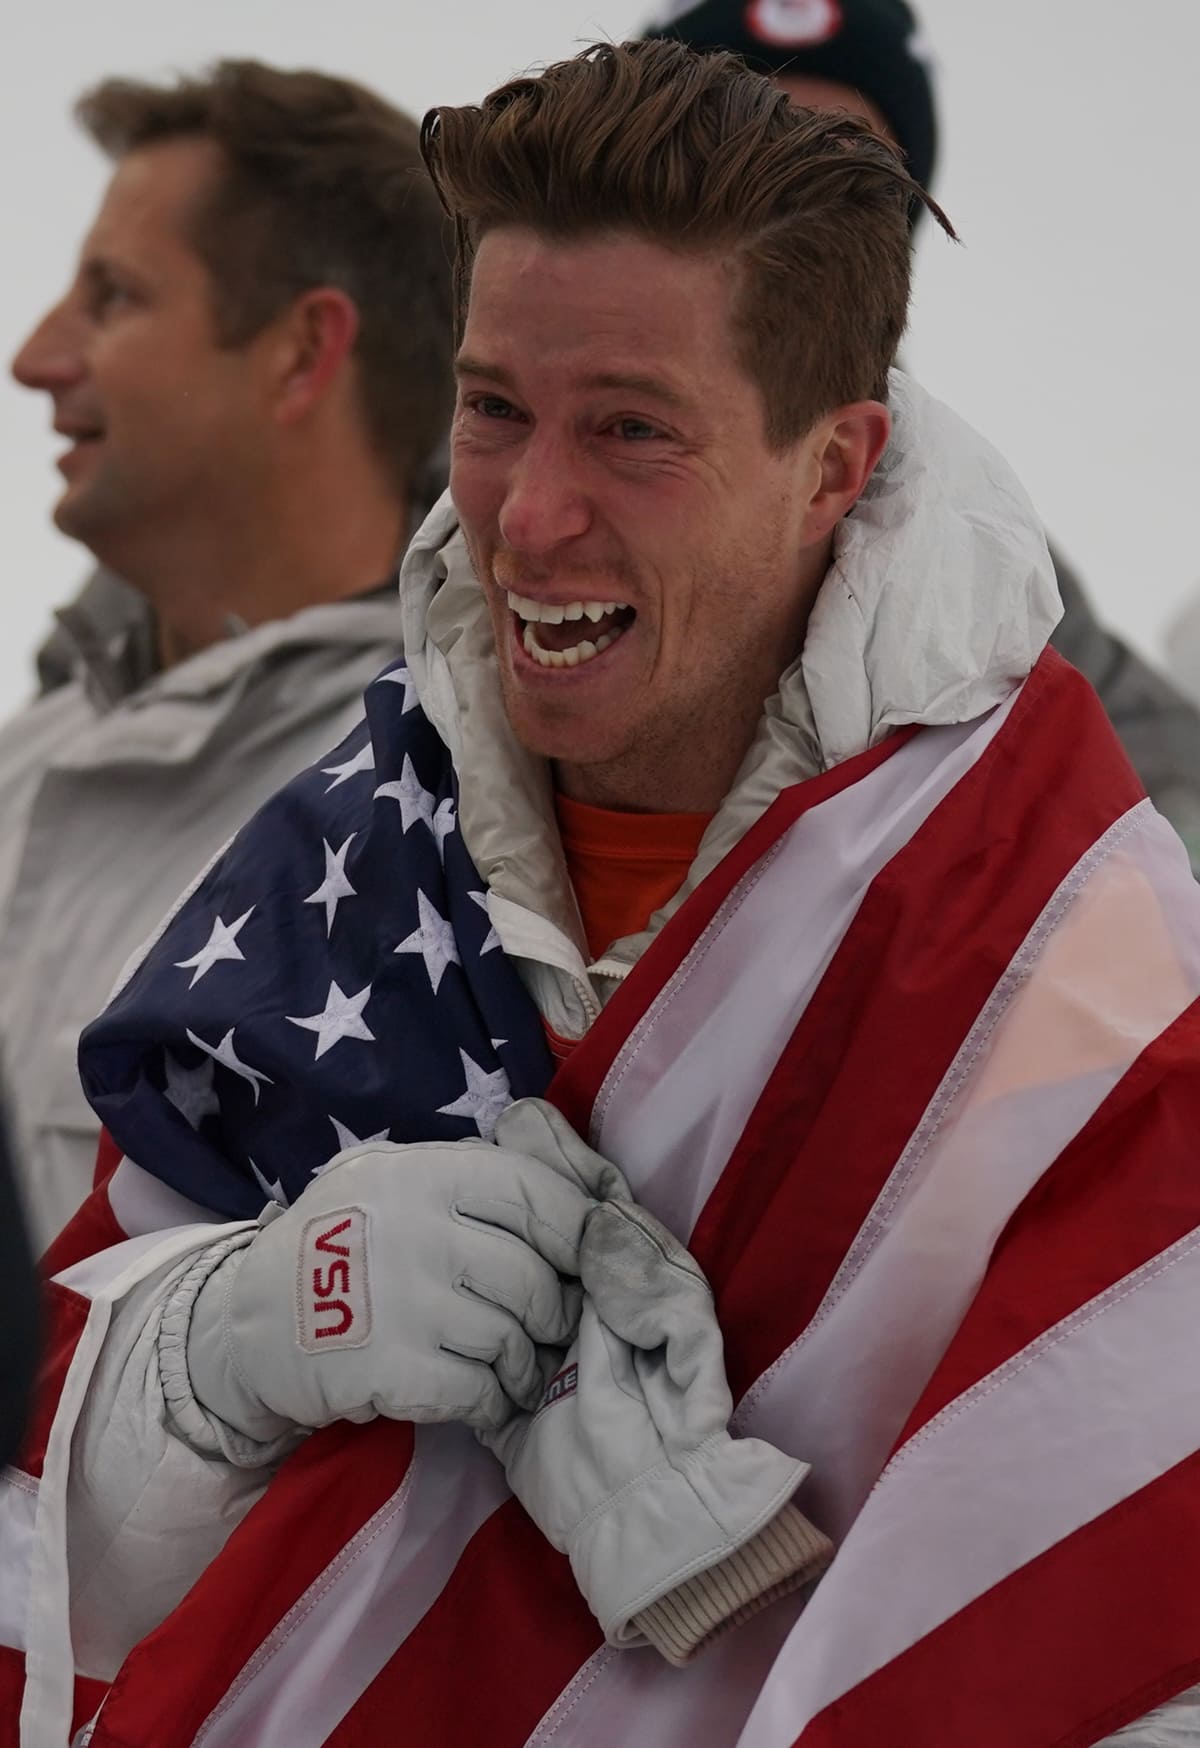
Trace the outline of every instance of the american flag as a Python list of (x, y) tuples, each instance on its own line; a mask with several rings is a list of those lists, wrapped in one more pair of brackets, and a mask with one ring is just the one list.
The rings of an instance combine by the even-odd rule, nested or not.
[[(1200, 1393), (1194, 1383), (1200, 1276), (1200, 897), (1181, 844), (1144, 798), (1087, 683), (1051, 653), (1007, 703), (972, 725), (904, 733), (783, 794), (665, 927), (550, 1086), (550, 1094), (582, 1135), (624, 1167), (640, 1199), (687, 1241), (713, 1282), (736, 1406), (734, 1430), (765, 1437), (813, 1464), (798, 1503), (837, 1542), (838, 1554), (810, 1600), (781, 1600), (679, 1671), (647, 1651), (604, 1647), (566, 1566), (505, 1490), (499, 1468), (463, 1428), (384, 1423), (323, 1428), (291, 1456), (181, 1603), (125, 1660), (89, 1738), (92, 1748), (359, 1748), (400, 1737), (415, 1748), (1010, 1748), (1086, 1748), (1200, 1679)], [(0, 1623), (20, 1620), (21, 1551), (38, 1542), (38, 1477), (58, 1495), (66, 1436), (46, 1443), (57, 1391), (79, 1403), (78, 1352), (95, 1351), (88, 1297), (106, 1267), (97, 1255), (52, 1290), (59, 1321), (40, 1432), (7, 1506), (13, 1528), (0, 1563)], [(39, 1718), (54, 1704), (54, 1668), (42, 1639), (29, 1648)], [(15, 1717), (21, 1645), (0, 1656), (0, 1721)], [(105, 1684), (80, 1680), (75, 1722), (94, 1713)]]
[(448, 751), (419, 708), (412, 679), (402, 662), (381, 675), (366, 692), (366, 719), (335, 751), (287, 785), (245, 826), (173, 917), (115, 1001), (82, 1035), (79, 1070), (90, 1101), (117, 1146), (132, 1160), (201, 1206), (230, 1217), (253, 1216), (269, 1198), (288, 1205), (334, 1155), (363, 1141), (422, 1141), (490, 1136), (500, 1112), (515, 1098), (544, 1091), (553, 1068), (539, 1016), (490, 925), (487, 896), (458, 829), (456, 780)]

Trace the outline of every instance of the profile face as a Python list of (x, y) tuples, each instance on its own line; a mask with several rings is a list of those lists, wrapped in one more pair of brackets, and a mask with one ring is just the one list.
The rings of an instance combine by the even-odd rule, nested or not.
[(222, 170), (218, 149), (205, 139), (182, 139), (135, 149), (117, 167), (82, 249), (73, 283), (25, 341), (12, 364), (18, 382), (50, 395), (54, 428), (68, 443), (57, 463), (65, 485), (53, 512), (57, 525), (120, 570), (125, 558), (184, 517), (196, 515), (239, 459), (250, 461), (255, 423), (253, 382), (242, 352), (219, 344), (210, 272), (191, 241), (192, 219)]
[(767, 447), (763, 398), (737, 358), (731, 319), (736, 280), (718, 256), (674, 251), (632, 234), (560, 243), (515, 226), (488, 232), (479, 245), (458, 368), (459, 390), (452, 437), (451, 490), (492, 619), (504, 701), (516, 734), (530, 749), (556, 761), (578, 793), (628, 792), (641, 779), (693, 768), (751, 696), (754, 716), (797, 646), (806, 609), (798, 555), (813, 473), (803, 443), (779, 453)]

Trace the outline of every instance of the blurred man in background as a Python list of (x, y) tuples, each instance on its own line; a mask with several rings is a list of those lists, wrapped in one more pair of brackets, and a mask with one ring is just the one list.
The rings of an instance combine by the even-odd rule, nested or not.
[[(359, 719), (363, 686), (396, 653), (400, 631), (394, 577), (451, 404), (449, 288), (440, 209), (420, 161), (416, 125), (365, 88), (323, 75), (228, 61), (169, 88), (108, 79), (79, 102), (78, 119), (117, 166), (69, 287), (21, 346), (12, 368), (19, 383), (49, 396), (54, 428), (66, 441), (55, 524), (95, 555), (101, 578), (66, 615), (49, 658), (51, 678), (70, 677), (0, 730), (0, 1035), (8, 1053), (13, 1138), (36, 1240), (48, 1242), (89, 1190), (98, 1132), (78, 1084), (75, 1059), (79, 1028), (102, 1007), (122, 964), (188, 882), (257, 804)], [(195, 964), (197, 982), (217, 958), (240, 957), (234, 915)]]
[[(938, 124), (928, 56), (915, 15), (905, 0), (705, 0), (690, 6), (684, 0), (645, 33), (673, 37), (702, 52), (731, 49), (774, 80), (796, 105), (814, 108), (839, 108), (864, 118), (900, 146), (916, 181), (931, 188), (938, 147)], [(1200, 872), (1200, 714), (1173, 685), (1098, 622), (1079, 581), (1058, 550), (1051, 547), (1065, 611), (1052, 642), (1093, 683), (1149, 795), (1185, 840), (1194, 869)], [(913, 204), (914, 226), (923, 209)]]

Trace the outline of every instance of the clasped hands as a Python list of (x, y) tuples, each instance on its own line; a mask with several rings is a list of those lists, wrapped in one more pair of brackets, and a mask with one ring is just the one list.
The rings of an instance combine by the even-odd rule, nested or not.
[(653, 1643), (670, 1662), (684, 1663), (710, 1638), (780, 1595), (812, 1584), (832, 1557), (829, 1543), (790, 1502), (809, 1467), (759, 1439), (731, 1439), (721, 1336), (705, 1276), (681, 1244), (631, 1198), (621, 1172), (583, 1143), (553, 1106), (523, 1099), (500, 1117), (495, 1142), (360, 1146), (338, 1157), (287, 1211), (270, 1209), (241, 1246), (224, 1255), (194, 1300), (186, 1359), (196, 1399), (204, 1409), (249, 1438), (270, 1439), (285, 1429), (376, 1417), (467, 1423), (504, 1464), (510, 1485), (541, 1531), (569, 1557), (578, 1586), (612, 1644)]

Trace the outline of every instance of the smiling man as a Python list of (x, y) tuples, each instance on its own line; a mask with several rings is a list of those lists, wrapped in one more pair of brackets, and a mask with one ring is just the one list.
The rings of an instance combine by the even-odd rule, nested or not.
[(233, 61), (167, 88), (110, 79), (81, 99), (79, 119), (116, 165), (68, 287), (20, 346), (12, 366), (19, 384), (42, 395), (62, 447), (54, 522), (103, 567), (82, 599), (63, 612), (57, 645), (70, 677), (0, 729), (0, 1042), (8, 1064), (14, 1153), (39, 1249), (52, 1239), (90, 1190), (98, 1133), (75, 1070), (79, 1031), (107, 997), (122, 965), (177, 893), (261, 801), (347, 729), (360, 713), (362, 688), (400, 642), (394, 573), (450, 410), (449, 284), (440, 212), (419, 160), (416, 124), (361, 87), (326, 77)]
[(879, 401), (839, 407), (805, 431), (800, 444), (768, 442), (760, 390), (739, 359), (730, 329), (738, 283), (728, 263), (696, 250), (674, 261), (651, 239), (584, 239), (569, 247), (517, 225), (484, 236), (473, 271), (476, 289), (458, 361), (460, 399), (453, 432), (454, 497), (491, 614), (506, 713), (520, 742), (554, 761), (560, 794), (592, 805), (647, 812), (713, 812), (730, 787), (780, 670), (779, 651), (800, 649), (806, 620), (828, 567), (832, 530), (860, 493), (886, 442), (889, 422)]
[(709, 1748), (1034, 1748), (1167, 1739), (1200, 1661), (1194, 1594), (1200, 1437), (1194, 1369), (1200, 1217), (1193, 1139), (1200, 1110), (1200, 899), (1181, 844), (1143, 795), (1088, 684), (1046, 646), (1059, 609), (1039, 520), (1000, 456), (892, 366), (907, 310), (911, 182), (891, 148), (857, 120), (801, 111), (734, 59), (649, 43), (601, 46), (426, 122), (423, 152), (456, 231), (459, 346), (450, 492), (414, 538), (401, 573), (405, 655), (367, 690), (367, 724), (263, 807), (175, 913), (81, 1046), (82, 1077), (121, 1163), (55, 1248), (55, 1366), (23, 1470), (3, 1492), (5, 1681), (28, 1652), (27, 1738), (57, 1743), (91, 1714), (91, 1748), (340, 1748), (402, 1736), (418, 1746)]

